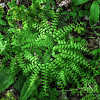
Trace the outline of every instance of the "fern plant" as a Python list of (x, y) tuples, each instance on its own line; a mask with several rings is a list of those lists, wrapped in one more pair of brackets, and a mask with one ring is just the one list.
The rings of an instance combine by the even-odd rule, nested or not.
[[(89, 61), (86, 57), (85, 55), (89, 55), (94, 56), (92, 51), (88, 50), (85, 46), (78, 42), (75, 42), (73, 38), (71, 39), (68, 38), (69, 33), (77, 27), (74, 23), (67, 26), (64, 26), (62, 29), (58, 27), (59, 15), (60, 9), (57, 13), (53, 10), (49, 10), (51, 11), (47, 12), (40, 6), (38, 2), (36, 2), (27, 8), (25, 6), (21, 5), (18, 7), (14, 1), (16, 0), (11, 0), (13, 1), (7, 4), (10, 8), (10, 9), (7, 14), (6, 18), (10, 27), (6, 34), (7, 34), (8, 37), (7, 42), (5, 49), (0, 53), (0, 55), (6, 56), (2, 59), (2, 65), (0, 71), (0, 92), (1, 92), (11, 85), (13, 83), (17, 84), (17, 87), (21, 87), (17, 90), (20, 92), (20, 100), (25, 100), (29, 99), (32, 94), (36, 91), (39, 85), (42, 85), (42, 91), (41, 91), (44, 95), (45, 96), (49, 96), (49, 94), (48, 90), (52, 82), (55, 82), (58, 87), (62, 90), (62, 92), (66, 94), (66, 90), (65, 89), (68, 85), (69, 82), (73, 85), (72, 88), (75, 88), (75, 85), (88, 93), (98, 93), (98, 84), (97, 84), (95, 79), (93, 79), (94, 77), (95, 76), (100, 74), (99, 72), (94, 65), (89, 63)], [(23, 29), (17, 28), (17, 24), (16, 21), (21, 21), (23, 26)], [(95, 88), (91, 89), (88, 87), (93, 84), (95, 83)], [(19, 75), (18, 80), (14, 80), (17, 75)], [(49, 18), (52, 18), (51, 19), (51, 26), (49, 23)], [(22, 79), (22, 85), (18, 84)], [(10, 63), (8, 65), (6, 64), (9, 60)], [(46, 13), (50, 14), (48, 18)], [(23, 13), (20, 15), (18, 14)], [(36, 55), (33, 54), (36, 53)], [(19, 73), (21, 72), (22, 74)]]

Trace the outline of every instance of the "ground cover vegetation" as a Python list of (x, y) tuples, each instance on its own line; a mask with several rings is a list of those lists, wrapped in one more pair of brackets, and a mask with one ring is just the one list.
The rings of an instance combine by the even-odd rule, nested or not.
[[(88, 43), (84, 37), (91, 32), (98, 36), (99, 38), (100, 34), (100, 22), (99, 18), (100, 14), (100, 0), (92, 0), (94, 1), (86, 0), (45, 0), (24, 0), (26, 1), (21, 0), (16, 3), (16, 0), (11, 0), (13, 1), (7, 2), (7, 8), (6, 12), (2, 6), (0, 6), (0, 55), (1, 59), (0, 74), (0, 92), (2, 92), (6, 89), (13, 84), (14, 88), (20, 93), (18, 100), (70, 100), (69, 95), (69, 90), (72, 96), (76, 94), (80, 96), (80, 100), (100, 100), (100, 86), (96, 80), (95, 77), (100, 75), (100, 63), (99, 65), (100, 57), (100, 48), (92, 49), (87, 47)], [(8, 100), (12, 98), (12, 100), (16, 100), (8, 92), (7, 98)], [(1, 100), (5, 100), (4, 96)], [(65, 94), (65, 97), (60, 97)], [(90, 27), (88, 30), (88, 25)], [(70, 36), (72, 35), (77, 37)], [(83, 20), (85, 17), (85, 21)]]

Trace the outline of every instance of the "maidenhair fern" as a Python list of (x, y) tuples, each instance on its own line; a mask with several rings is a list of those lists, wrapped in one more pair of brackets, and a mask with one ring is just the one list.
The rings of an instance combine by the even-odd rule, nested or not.
[[(23, 76), (26, 76), (26, 81), (23, 86), (20, 98), (20, 100), (27, 100), (33, 93), (34, 95), (33, 90), (37, 88), (32, 88), (37, 85), (35, 83), (38, 79), (38, 83), (37, 87), (41, 82), (43, 89), (43, 90), (46, 94), (48, 97), (48, 88), (54, 80), (58, 87), (62, 89), (63, 93), (66, 93), (64, 89), (68, 86), (68, 82), (74, 85), (77, 85), (77, 88), (82, 88), (89, 93), (94, 92), (94, 91), (98, 93), (98, 86), (96, 82), (93, 78), (94, 76), (99, 75), (99, 70), (96, 70), (95, 66), (89, 63), (89, 61), (85, 56), (84, 54), (91, 55), (93, 55), (92, 51), (91, 51), (84, 46), (80, 43), (68, 38), (68, 34), (74, 30), (77, 25), (74, 24), (74, 23), (67, 26), (64, 26), (62, 29), (58, 27), (59, 15), (60, 9), (58, 12), (52, 11), (48, 13), (52, 15), (51, 20), (52, 18), (51, 25), (50, 25), (45, 12), (45, 9), (41, 8), (37, 2), (36, 1), (36, 5), (32, 4), (28, 9), (24, 6), (22, 5), (18, 7), (16, 4), (16, 6), (10, 5), (11, 3), (8, 4), (11, 9), (8, 12), (6, 18), (8, 20), (8, 24), (12, 27), (8, 30), (7, 36), (8, 34), (9, 40), (7, 41), (7, 45), (5, 49), (1, 54), (6, 56), (2, 62), (3, 62), (4, 65), (4, 61), (10, 60), (10, 62), (9, 66), (6, 66), (2, 65), (3, 68), (7, 68), (6, 67), (10, 68), (12, 74), (14, 73), (16, 69), (17, 69), (23, 73)], [(14, 27), (18, 24), (14, 24), (19, 20), (22, 21), (23, 28), (22, 29)], [(94, 82), (96, 85), (96, 90), (94, 87), (93, 91), (88, 91), (89, 85), (93, 84)], [(19, 15), (17, 15), (21, 13), (19, 12), (23, 12), (23, 14)], [(36, 55), (33, 55), (35, 51)], [(14, 52), (14, 55), (10, 55), (11, 53), (13, 54)], [(71, 88), (75, 88), (74, 86)], [(56, 83), (59, 82), (59, 84)], [(8, 84), (11, 85), (11, 83)]]

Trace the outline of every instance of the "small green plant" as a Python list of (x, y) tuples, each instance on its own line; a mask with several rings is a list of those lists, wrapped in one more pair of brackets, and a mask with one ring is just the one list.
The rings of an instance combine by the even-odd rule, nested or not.
[(0, 33), (2, 29), (2, 25), (6, 25), (6, 20), (5, 22), (2, 18), (4, 17), (4, 10), (2, 6), (0, 4)]
[[(76, 26), (76, 28), (74, 29), (74, 32), (77, 32), (78, 34), (85, 35), (86, 29), (85, 28), (86, 28), (86, 24), (85, 23), (81, 23)], [(81, 27), (80, 24), (85, 24), (84, 27)], [(85, 27), (85, 28), (84, 28)]]
[(6, 97), (2, 97), (0, 100), (16, 100), (14, 97), (14, 93), (13, 95), (12, 91), (7, 91), (6, 95), (5, 93)]
[(5, 41), (5, 43), (4, 45), (4, 41), (2, 41), (4, 37), (3, 34), (2, 36), (0, 32), (0, 53), (2, 53), (5, 48), (7, 43), (6, 42), (8, 41)]
[[(76, 20), (79, 19), (85, 15), (90, 18), (88, 19), (89, 21), (89, 23), (96, 34), (100, 36), (99, 33), (98, 33), (93, 29), (98, 28), (100, 28), (100, 26), (98, 26), (94, 27), (94, 25), (98, 22), (100, 14), (100, 6), (99, 8), (100, 4), (100, 0), (96, 0), (92, 2), (94, 3), (91, 4), (86, 2), (89, 2), (91, 0), (72, 0), (72, 6), (71, 4), (72, 7), (71, 8), (76, 12), (72, 12), (68, 13), (72, 16), (73, 16), (74, 19), (77, 15), (79, 15), (79, 18), (78, 16)], [(78, 9), (80, 8), (76, 6), (78, 6), (83, 4), (84, 3), (88, 3), (86, 4), (85, 4), (84, 8), (85, 6), (85, 10), (83, 11)], [(76, 11), (78, 11), (78, 14), (77, 13)], [(90, 11), (91, 12), (88, 11), (89, 9)]]
[(43, 89), (38, 90), (42, 92), (39, 93), (36, 89), (36, 91), (34, 91), (34, 96), (32, 96), (31, 95), (30, 100), (39, 100), (37, 99), (41, 100), (39, 99), (44, 100), (57, 100), (60, 94), (58, 91), (57, 92), (55, 88), (50, 89), (50, 86), (48, 89), (49, 97), (45, 95), (43, 91), (41, 90)]

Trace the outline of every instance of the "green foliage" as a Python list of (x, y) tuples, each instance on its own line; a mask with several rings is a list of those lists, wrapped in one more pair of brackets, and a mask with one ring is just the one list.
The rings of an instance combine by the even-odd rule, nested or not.
[[(18, 100), (26, 100), (30, 98), (31, 96), (31, 99), (36, 98), (31, 95), (35, 96), (33, 95), (39, 96), (35, 99), (45, 97), (44, 99), (50, 97), (50, 99), (56, 99), (56, 98), (53, 94), (53, 93), (57, 94), (56, 96), (60, 95), (53, 89), (51, 93), (50, 87), (50, 84), (54, 81), (57, 86), (64, 93), (62, 94), (66, 94), (65, 88), (68, 86), (68, 82), (74, 85), (70, 88), (75, 88), (75, 84), (78, 88), (82, 88), (81, 94), (85, 91), (90, 94), (93, 93), (98, 93), (98, 85), (96, 81), (93, 77), (100, 74), (100, 70), (99, 69), (97, 70), (93, 63), (89, 64), (89, 60), (85, 55), (89, 55), (93, 56), (93, 60), (96, 57), (94, 52), (88, 49), (82, 44), (86, 42), (84, 41), (78, 42), (73, 38), (69, 39), (68, 36), (73, 30), (78, 32), (79, 33), (84, 29), (85, 25), (81, 22), (76, 24), (72, 23), (69, 25), (64, 26), (61, 28), (58, 26), (59, 24), (60, 9), (57, 13), (53, 10), (48, 11), (41, 7), (38, 2), (36, 2), (27, 8), (23, 5), (17, 6), (15, 3), (16, 0), (11, 0), (13, 1), (7, 4), (10, 8), (10, 9), (7, 13), (6, 20), (7, 20), (10, 27), (6, 30), (6, 35), (7, 33), (8, 38), (3, 37), (7, 41), (6, 46), (2, 44), (3, 39), (0, 40), (1, 45), (4, 47), (4, 50), (0, 49), (1, 50), (0, 55), (6, 56), (2, 59), (2, 69), (0, 69), (0, 80), (2, 80), (0, 83), (0, 93), (4, 90), (14, 82), (14, 77), (18, 75), (23, 77), (21, 78), (15, 82), (18, 86), (21, 84), (20, 88), (17, 89), (20, 93), (20, 99)], [(18, 28), (16, 21), (21, 21), (23, 26), (22, 29)], [(38, 90), (39, 85), (42, 85), (42, 89), (39, 95), (34, 92)], [(90, 88), (90, 86), (95, 83), (95, 85), (93, 89)], [(11, 61), (9, 65), (5, 64), (9, 61)], [(18, 81), (22, 79), (22, 83)], [(77, 91), (73, 92), (77, 94)], [(49, 14), (49, 18), (47, 17)], [(51, 19), (50, 21), (47, 19)], [(0, 37), (2, 38), (1, 34)], [(22, 74), (18, 73), (21, 72)], [(5, 76), (7, 77), (2, 77)]]
[[(23, 88), (22, 87), (21, 96), (20, 96), (20, 100), (27, 100), (27, 98), (29, 98), (34, 90), (36, 90), (41, 81), (41, 80), (40, 78), (38, 78), (38, 76), (34, 77), (32, 79), (30, 83), (30, 78), (28, 78), (24, 84)], [(35, 81), (35, 80), (37, 80)], [(36, 82), (36, 81), (38, 81)], [(25, 92), (25, 91), (27, 91)]]
[(91, 6), (90, 11), (90, 20), (93, 25), (98, 21), (100, 12), (99, 9), (100, 8), (98, 2), (96, 1), (94, 1)]
[[(5, 68), (5, 69), (0, 68), (0, 79), (1, 77), (0, 81), (1, 79), (0, 84), (0, 92), (1, 92), (7, 88), (10, 86), (8, 85), (11, 85), (15, 80), (14, 79), (16, 75), (17, 73), (18, 75), (18, 70), (17, 70), (12, 74), (9, 68)], [(5, 78), (4, 76), (5, 74)], [(3, 84), (2, 85), (2, 83), (3, 83)]]
[(78, 5), (88, 2), (90, 0), (72, 0), (72, 3), (74, 3), (74, 5)]
[(3, 40), (4, 38), (3, 34), (2, 36), (0, 32), (0, 53), (2, 53), (2, 52), (5, 48), (7, 43), (6, 42), (8, 41), (5, 41), (5, 45)]
[[(90, 3), (86, 4), (85, 3), (83, 8), (81, 8), (82, 6), (83, 5), (75, 6), (72, 2), (70, 11), (62, 11), (60, 15), (60, 20), (63, 20), (64, 22), (63, 21), (64, 25), (66, 23), (64, 23), (66, 21), (67, 24), (67, 21), (70, 21), (71, 19), (72, 22), (77, 24), (78, 21), (79, 23), (82, 18), (83, 20), (85, 16), (89, 17), (89, 12), (90, 14), (89, 10), (91, 10), (89, 8), (91, 7)], [(81, 32), (77, 33), (80, 34), (80, 33)], [(76, 2), (76, 1), (75, 0), (75, 2)], [(84, 9), (84, 10), (83, 11), (83, 9)], [(60, 23), (61, 23), (61, 22), (60, 21)]]
[[(99, 9), (100, 7), (99, 8), (100, 0), (96, 0), (95, 2), (94, 0), (91, 6), (87, 6), (91, 4), (87, 3), (89, 4), (86, 4), (85, 9), (87, 9), (87, 7), (90, 7), (90, 13), (89, 18), (90, 24), (94, 25), (95, 24), (96, 24), (99, 19), (100, 13)], [(72, 5), (76, 6), (87, 2), (90, 0), (72, 0)], [(83, 16), (82, 11), (83, 10), (79, 10), (78, 13), (80, 17)], [(86, 12), (85, 10), (84, 12)], [(74, 11), (74, 13), (75, 13), (75, 12)], [(75, 16), (75, 15), (74, 14), (74, 16)]]
[(50, 5), (55, 6), (55, 4), (54, 0), (46, 0), (46, 5), (43, 7), (47, 8), (45, 9), (48, 10), (52, 9)]
[(14, 93), (13, 95), (12, 91), (7, 91), (5, 99), (3, 96), (0, 100), (16, 100), (14, 97)]
[[(77, 22), (77, 25), (75, 29), (74, 28), (74, 32), (77, 32), (78, 34), (85, 35), (86, 29), (85, 30), (84, 27), (85, 27), (86, 28), (86, 25), (86, 24), (84, 23), (82, 23), (78, 24)], [(85, 26), (81, 28), (80, 24), (84, 25), (82, 24), (84, 24)]]
[(6, 25), (6, 20), (5, 22), (2, 18), (4, 17), (4, 10), (2, 6), (0, 4), (0, 33), (2, 29), (3, 24), (4, 25)]
[(88, 94), (81, 99), (79, 100), (96, 100), (95, 94)]
[[(57, 91), (55, 90), (57, 89), (53, 88), (51, 89), (49, 86), (48, 89), (49, 96), (46, 96), (44, 92), (40, 90), (41, 91), (40, 94), (37, 90), (35, 91), (34, 92), (34, 96), (31, 96), (29, 100), (33, 100), (36, 99), (35, 100), (39, 99), (44, 100), (57, 100), (59, 95), (61, 94)], [(35, 98), (36, 96), (38, 98)]]
[(100, 94), (98, 94), (97, 100), (100, 100)]

